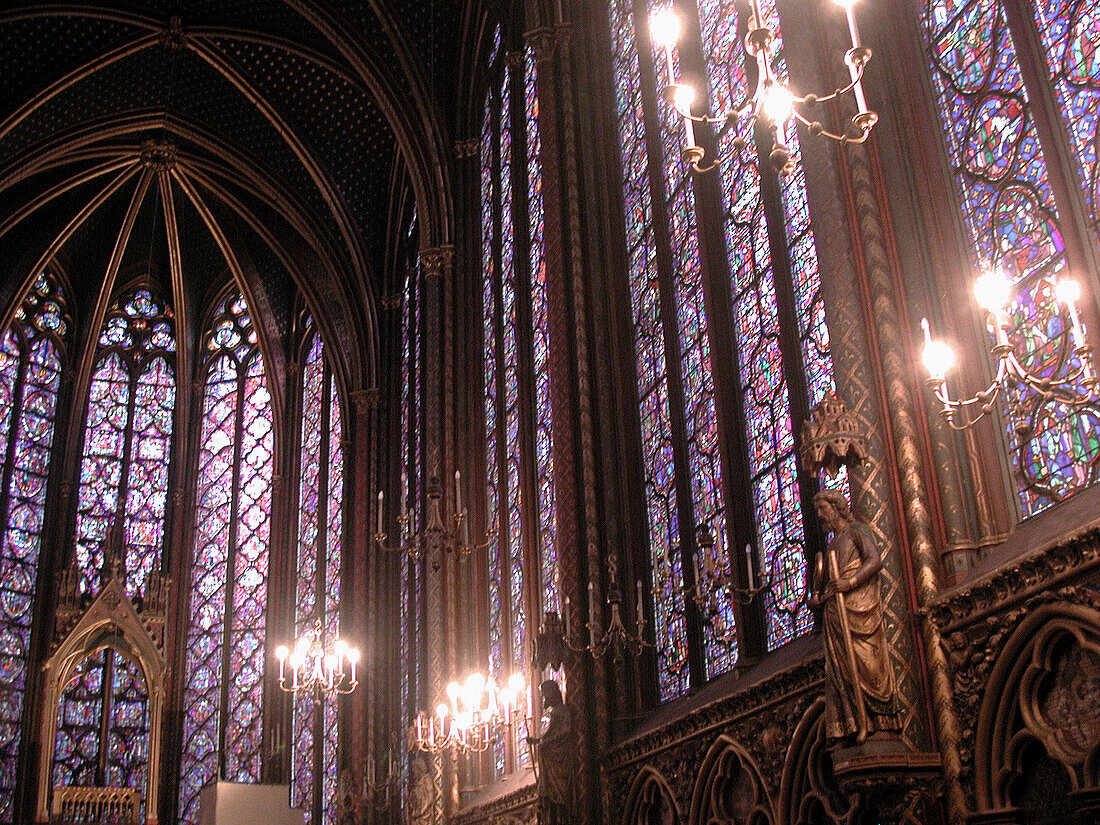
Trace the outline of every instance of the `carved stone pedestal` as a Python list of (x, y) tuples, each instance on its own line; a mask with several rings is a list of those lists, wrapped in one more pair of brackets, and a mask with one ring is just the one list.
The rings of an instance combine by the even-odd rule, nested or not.
[(936, 799), (941, 785), (941, 761), (938, 753), (916, 753), (909, 751), (898, 741), (889, 739), (879, 740), (871, 739), (859, 747), (838, 748), (833, 751), (834, 774), (842, 790), (861, 807), (874, 806), (878, 813), (878, 821), (884, 825), (930, 825), (941, 820)]

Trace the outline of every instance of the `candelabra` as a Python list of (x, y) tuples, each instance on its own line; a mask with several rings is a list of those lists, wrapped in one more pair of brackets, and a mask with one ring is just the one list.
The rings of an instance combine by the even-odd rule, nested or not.
[(469, 675), (463, 683), (451, 682), (446, 689), (448, 700), (437, 705), (434, 715), (419, 713), (410, 732), (410, 744), (418, 750), (435, 753), (450, 749), (463, 754), (481, 752), (488, 748), (496, 733), (502, 730), (510, 732), (518, 719), (526, 723), (527, 713), (531, 706), (528, 687), (523, 676), (518, 673), (512, 675), (503, 687), (497, 684), (494, 678), (476, 672)]
[(995, 343), (990, 351), (997, 361), (996, 374), (988, 387), (965, 399), (951, 399), (947, 384), (947, 373), (955, 365), (956, 355), (946, 343), (932, 339), (930, 325), (925, 317), (921, 322), (925, 341), (923, 360), (929, 374), (927, 383), (941, 405), (941, 415), (954, 430), (966, 430), (992, 412), (999, 395), (1010, 381), (1027, 387), (1049, 400), (1054, 400), (1072, 407), (1080, 407), (1100, 401), (1100, 388), (1092, 360), (1092, 351), (1087, 341), (1077, 308), (1081, 295), (1081, 286), (1070, 278), (1061, 278), (1054, 285), (1054, 296), (1066, 307), (1070, 320), (1070, 339), (1079, 365), (1065, 376), (1058, 378), (1034, 374), (1021, 363), (1009, 338), (1009, 331), (1015, 331), (1009, 321), (1008, 308), (1012, 300), (1012, 284), (1000, 268), (994, 267), (981, 275), (975, 282), (975, 292), (978, 302), (987, 312)]
[[(744, 44), (746, 53), (756, 61), (757, 77), (755, 90), (744, 102), (720, 116), (694, 115), (691, 108), (697, 97), (692, 87), (677, 80), (673, 52), (681, 32), (681, 22), (670, 6), (658, 9), (651, 17), (651, 33), (654, 45), (664, 51), (668, 82), (663, 91), (684, 121), (685, 141), (682, 157), (697, 172), (709, 171), (717, 166), (717, 161), (704, 166), (705, 151), (695, 140), (695, 124), (721, 124), (720, 134), (740, 120), (743, 131), (733, 142), (738, 152), (750, 142), (755, 125), (763, 125), (771, 133), (772, 143), (769, 158), (774, 168), (782, 175), (792, 170), (791, 152), (786, 144), (786, 125), (792, 117), (804, 124), (812, 135), (825, 137), (843, 143), (863, 143), (879, 118), (868, 108), (862, 86), (862, 77), (873, 52), (861, 44), (853, 10), (855, 0), (836, 0), (845, 11), (852, 47), (844, 54), (850, 82), (825, 95), (795, 95), (775, 74), (773, 64), (778, 38), (778, 33), (767, 26), (758, 0), (750, 0), (750, 16)], [(848, 129), (841, 133), (829, 132), (819, 121), (808, 118), (800, 109), (833, 100), (850, 92), (854, 95), (857, 109)]]
[(717, 638), (726, 639), (735, 631), (729, 620), (723, 598), (745, 605), (749, 604), (762, 592), (770, 588), (772, 584), (772, 572), (768, 570), (760, 583), (756, 582), (751, 545), (745, 545), (745, 558), (748, 588), (739, 588), (733, 583), (732, 566), (728, 564), (719, 568), (719, 554), (714, 537), (706, 524), (699, 526), (696, 542), (700, 553), (694, 557), (695, 584), (692, 588), (685, 587), (685, 595), (692, 599), (702, 612), (709, 616)]
[(566, 596), (563, 604), (564, 628), (556, 612), (547, 612), (546, 621), (542, 635), (544, 650), (561, 650), (562, 646), (574, 652), (588, 652), (595, 658), (601, 658), (610, 651), (615, 661), (620, 661), (624, 650), (635, 654), (652, 645), (644, 640), (644, 630), (646, 623), (644, 619), (643, 588), (641, 582), (637, 582), (636, 601), (636, 634), (629, 633), (623, 621), (621, 608), (622, 596), (617, 580), (617, 563), (612, 555), (608, 560), (609, 582), (606, 603), (611, 610), (606, 632), (600, 633), (600, 612), (593, 582), (588, 583), (588, 598), (589, 618), (585, 626), (588, 631), (588, 644), (574, 642), (571, 620), (570, 599)]
[[(283, 644), (275, 648), (275, 655), (279, 663), (279, 687), (285, 692), (304, 695), (311, 695), (315, 704), (320, 704), (325, 697), (332, 698), (353, 692), (358, 685), (357, 666), (360, 659), (360, 650), (349, 646), (347, 642), (338, 638), (329, 647), (324, 644), (324, 630), (322, 622), (318, 617), (311, 630), (307, 630), (296, 642), (293, 651)], [(289, 685), (286, 680), (286, 665), (291, 668), (291, 679)]]
[(461, 557), (466, 557), (474, 550), (485, 550), (496, 533), (491, 529), (486, 530), (482, 543), (476, 544), (471, 543), (468, 513), (462, 506), (462, 489), (461, 472), (456, 470), (454, 475), (455, 489), (455, 510), (453, 516), (453, 530), (447, 530), (442, 511), (442, 490), (438, 478), (429, 479), (427, 493), (429, 511), (426, 526), (419, 532), (412, 532), (411, 519), (407, 510), (407, 476), (402, 472), (398, 541), (395, 547), (387, 545), (387, 536), (384, 530), (384, 491), (378, 491), (377, 529), (373, 540), (380, 549), (393, 552), (404, 552), (411, 558), (418, 558), (423, 551), (431, 552), (438, 561), (440, 553), (456, 553)]

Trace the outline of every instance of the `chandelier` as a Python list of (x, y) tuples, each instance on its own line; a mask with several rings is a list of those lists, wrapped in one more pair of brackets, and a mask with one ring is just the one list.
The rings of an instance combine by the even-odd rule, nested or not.
[(440, 553), (456, 553), (461, 557), (468, 557), (473, 550), (484, 550), (489, 546), (495, 533), (492, 529), (487, 529), (480, 544), (471, 543), (468, 512), (463, 506), (461, 471), (456, 470), (454, 474), (455, 504), (452, 529), (448, 529), (442, 513), (442, 489), (438, 478), (433, 477), (428, 480), (427, 493), (429, 510), (427, 522), (423, 530), (416, 532), (411, 531), (411, 518), (407, 509), (408, 487), (406, 474), (402, 472), (398, 540), (395, 546), (387, 546), (387, 535), (384, 530), (384, 492), (379, 490), (377, 498), (377, 527), (374, 541), (380, 549), (391, 552), (403, 552), (413, 559), (419, 558), (422, 552), (427, 551), (434, 554), (434, 562), (437, 566)]
[(945, 342), (932, 339), (930, 325), (926, 317), (921, 320), (924, 337), (923, 362), (929, 374), (927, 383), (942, 406), (940, 412), (952, 429), (965, 430), (973, 426), (992, 411), (999, 395), (1009, 382), (1027, 387), (1045, 398), (1077, 408), (1100, 401), (1100, 389), (1092, 360), (1092, 356), (1077, 309), (1082, 289), (1077, 281), (1062, 277), (1054, 284), (1055, 298), (1066, 307), (1070, 320), (1070, 339), (1079, 365), (1069, 374), (1058, 379), (1034, 373), (1021, 363), (1009, 338), (1009, 331), (1016, 331), (1022, 338), (1024, 330), (1013, 327), (1009, 319), (1008, 307), (1012, 301), (1012, 284), (1000, 268), (995, 267), (982, 274), (975, 282), (975, 294), (979, 303), (988, 312), (988, 322), (996, 341), (990, 351), (997, 364), (996, 374), (987, 388), (966, 399), (952, 399), (947, 384), (947, 374), (956, 362), (955, 353)]
[[(295, 643), (293, 650), (282, 644), (275, 649), (275, 656), (279, 663), (279, 687), (285, 692), (313, 697), (314, 704), (320, 704), (324, 699), (352, 693), (358, 685), (357, 668), (361, 653), (342, 639), (336, 638), (330, 646), (324, 643), (324, 628), (319, 617), (311, 630), (307, 630)], [(291, 672), (288, 684), (286, 670), (288, 665)]]
[(445, 688), (448, 700), (437, 705), (434, 715), (419, 713), (410, 732), (410, 744), (418, 750), (435, 753), (450, 749), (463, 754), (481, 752), (487, 749), (499, 731), (511, 731), (517, 720), (527, 723), (527, 713), (531, 705), (528, 687), (522, 674), (514, 673), (502, 687), (492, 676), (487, 678), (478, 671), (469, 675), (462, 684), (454, 680)]
[[(684, 121), (685, 141), (681, 156), (698, 173), (715, 169), (717, 161), (704, 166), (705, 151), (695, 140), (695, 124), (719, 125), (720, 135), (736, 123), (742, 131), (733, 142), (739, 152), (753, 140), (754, 127), (763, 127), (770, 133), (772, 141), (768, 159), (779, 174), (788, 174), (793, 168), (791, 151), (787, 145), (787, 126), (792, 117), (806, 126), (812, 135), (825, 137), (843, 143), (863, 143), (879, 118), (868, 108), (862, 86), (863, 74), (873, 52), (861, 44), (853, 12), (854, 0), (835, 0), (845, 10), (852, 47), (844, 55), (851, 82), (823, 96), (809, 94), (798, 96), (774, 73), (773, 60), (778, 42), (778, 33), (766, 25), (758, 0), (750, 0), (750, 16), (744, 46), (746, 53), (755, 60), (757, 69), (756, 87), (751, 96), (730, 111), (717, 116), (693, 114), (692, 107), (696, 100), (696, 91), (689, 85), (678, 81), (673, 53), (681, 32), (681, 21), (671, 6), (661, 7), (652, 14), (650, 23), (653, 44), (664, 51), (667, 75), (664, 93)], [(831, 132), (805, 114), (818, 104), (834, 100), (850, 92), (854, 95), (857, 109), (848, 129), (841, 133)]]

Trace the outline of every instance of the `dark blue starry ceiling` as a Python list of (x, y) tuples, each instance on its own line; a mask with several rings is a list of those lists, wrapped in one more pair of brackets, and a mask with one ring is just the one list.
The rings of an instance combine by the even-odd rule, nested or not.
[[(394, 88), (410, 88), (406, 71), (421, 72), (421, 79), (440, 86), (440, 78), (454, 77), (461, 4), (452, 0), (404, 0), (400, 3), (302, 2), (274, 0), (133, 0), (63, 7), (44, 15), (41, 3), (22, 10), (6, 3), (0, 17), (0, 124), (0, 167), (25, 153), (33, 153), (61, 137), (123, 115), (156, 117), (211, 137), (219, 152), (241, 158), (289, 195), (352, 267), (355, 255), (370, 269), (384, 247), (387, 204), (398, 144), (383, 111), (361, 73), (364, 66), (382, 66), (396, 73), (386, 81)], [(92, 71), (12, 124), (11, 117), (54, 83), (143, 38), (153, 41), (134, 53)], [(184, 40), (166, 44), (161, 38), (178, 16)], [(184, 141), (190, 152), (211, 151)]]

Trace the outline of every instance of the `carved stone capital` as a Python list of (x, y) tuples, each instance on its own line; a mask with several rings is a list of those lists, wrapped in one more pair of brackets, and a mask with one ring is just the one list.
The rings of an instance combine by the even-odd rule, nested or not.
[(420, 250), (420, 261), (426, 278), (441, 277), (446, 269), (450, 268), (453, 264), (455, 253), (454, 245), (446, 244), (435, 248)]
[(540, 63), (552, 60), (557, 54), (560, 40), (558, 31), (548, 26), (542, 26), (524, 34), (525, 39), (532, 49), (536, 62)]
[(350, 397), (358, 412), (362, 414), (375, 409), (379, 406), (381, 398), (381, 392), (380, 388), (374, 387), (356, 390), (350, 393)]
[(456, 159), (468, 159), (478, 157), (479, 141), (476, 137), (461, 141), (456, 141), (453, 145), (453, 152)]
[(847, 797), (874, 805), (878, 810), (881, 822), (893, 825), (922, 825), (929, 822), (942, 781), (941, 760), (938, 753), (916, 753), (904, 751), (898, 743), (869, 741), (860, 747), (837, 750), (833, 755), (835, 778)]

